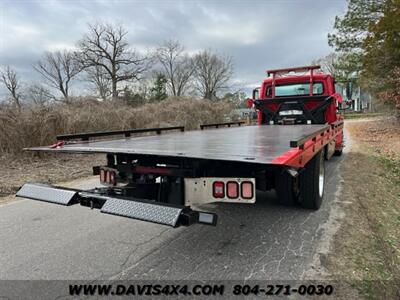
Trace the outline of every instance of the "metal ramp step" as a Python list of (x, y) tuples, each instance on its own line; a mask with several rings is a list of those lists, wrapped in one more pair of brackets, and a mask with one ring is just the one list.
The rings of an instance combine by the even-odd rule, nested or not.
[(78, 192), (73, 190), (69, 190), (64, 188), (59, 188), (43, 184), (34, 183), (26, 183), (20, 188), (16, 194), (17, 197), (22, 197), (42, 201), (54, 203), (62, 205), (71, 205), (77, 203), (77, 197)]
[(124, 200), (121, 199), (108, 197), (108, 198), (101, 209), (101, 212), (105, 213), (137, 219), (167, 225), (174, 227), (178, 226), (178, 220), (182, 212), (182, 208), (172, 207), (173, 206), (160, 205), (153, 203), (149, 203), (136, 201)]
[(77, 190), (53, 186), (37, 183), (27, 183), (20, 188), (15, 196), (64, 205), (70, 205), (78, 203), (83, 206), (100, 209), (102, 213), (110, 214), (125, 217), (176, 227), (181, 226), (188, 226), (197, 223), (215, 226), (217, 223), (217, 215), (213, 213), (193, 210), (187, 206), (176, 206), (164, 203), (156, 202), (144, 199), (130, 198), (132, 199), (122, 198), (117, 198), (113, 196), (103, 195), (90, 191)]

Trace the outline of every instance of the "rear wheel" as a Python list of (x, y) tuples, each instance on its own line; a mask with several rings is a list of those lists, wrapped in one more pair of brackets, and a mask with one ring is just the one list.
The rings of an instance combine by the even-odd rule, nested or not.
[(321, 205), (324, 192), (325, 176), (325, 163), (324, 154), (321, 150), (313, 159), (308, 162), (303, 171), (300, 175), (299, 181), (300, 188), (299, 201), (302, 207), (315, 210), (319, 209)]
[(341, 150), (335, 150), (334, 155), (337, 156), (341, 156), (343, 152), (343, 149), (339, 149)]
[(295, 204), (296, 203), (296, 199), (294, 185), (294, 180), (295, 180), (289, 173), (284, 170), (280, 170), (276, 177), (276, 183), (275, 187), (279, 201), (282, 204), (287, 206), (291, 206)]
[(335, 148), (334, 155), (337, 156), (341, 156), (343, 151), (343, 132), (341, 132), (336, 138), (336, 142), (338, 142), (340, 146)]

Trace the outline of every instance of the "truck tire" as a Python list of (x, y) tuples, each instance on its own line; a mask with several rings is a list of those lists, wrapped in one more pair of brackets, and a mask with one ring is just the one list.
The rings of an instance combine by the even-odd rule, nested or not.
[(303, 208), (316, 210), (320, 208), (324, 192), (325, 174), (325, 162), (323, 150), (322, 150), (311, 160), (307, 163), (302, 173), (300, 173), (299, 184), (300, 193), (299, 194), (299, 202)]
[(335, 152), (334, 150), (334, 155), (337, 156), (341, 156), (343, 151), (343, 132), (342, 132), (338, 135), (337, 139), (339, 136), (340, 143), (340, 147), (336, 147)]
[(339, 149), (341, 150), (335, 150), (334, 155), (337, 156), (341, 156), (343, 152), (343, 149)]
[(296, 200), (294, 189), (294, 180), (292, 176), (287, 172), (284, 170), (279, 170), (276, 176), (276, 180), (275, 189), (280, 203), (286, 206), (291, 206), (295, 205), (297, 201)]

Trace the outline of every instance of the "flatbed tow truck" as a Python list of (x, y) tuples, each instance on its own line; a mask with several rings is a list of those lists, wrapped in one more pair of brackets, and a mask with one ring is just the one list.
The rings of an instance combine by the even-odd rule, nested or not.
[[(60, 135), (54, 145), (26, 149), (32, 151), (72, 153), (102, 153), (106, 155), (106, 165), (93, 167), (93, 175), (99, 175), (102, 187), (89, 190), (80, 190), (37, 183), (26, 183), (18, 191), (16, 196), (65, 205), (77, 204), (99, 209), (104, 213), (168, 225), (174, 227), (191, 225), (196, 223), (217, 225), (217, 215), (212, 212), (195, 210), (192, 206), (215, 202), (246, 203), (250, 205), (256, 202), (256, 190), (266, 191), (274, 189), (283, 205), (298, 205), (304, 208), (316, 210), (320, 207), (324, 193), (325, 173), (324, 161), (342, 153), (343, 143), (343, 121), (337, 113), (337, 105), (343, 101), (340, 94), (335, 93), (333, 77), (318, 70), (319, 65), (266, 71), (268, 76), (253, 93), (253, 98), (248, 100), (248, 106), (257, 110), (257, 125), (244, 126), (243, 122), (235, 122), (201, 125), (200, 130), (186, 131), (180, 126), (175, 127), (140, 129)], [(120, 135), (124, 138), (103, 138)], [(133, 136), (141, 133), (146, 135)]]

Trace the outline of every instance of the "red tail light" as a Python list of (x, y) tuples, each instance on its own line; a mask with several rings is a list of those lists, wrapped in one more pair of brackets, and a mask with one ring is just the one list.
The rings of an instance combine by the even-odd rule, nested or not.
[(111, 173), (110, 171), (106, 171), (106, 178), (105, 182), (108, 183), (112, 182), (111, 181), (110, 177)]
[(249, 181), (245, 181), (241, 183), (241, 194), (242, 198), (247, 199), (249, 199), (253, 198), (253, 183)]
[(239, 196), (239, 185), (238, 183), (233, 181), (229, 181), (228, 183), (227, 181), (227, 194), (228, 198), (238, 198)]
[(106, 177), (105, 170), (101, 169), (100, 172), (100, 182), (105, 182)]
[(224, 186), (224, 182), (219, 181), (215, 181), (213, 184), (213, 197), (216, 198), (224, 198), (225, 196)]
[(116, 180), (115, 176), (116, 178), (115, 172), (111, 171), (109, 171), (110, 175), (110, 179), (109, 183), (114, 185), (116, 182)]
[(111, 170), (103, 169), (101, 169), (100, 172), (100, 182), (102, 183), (114, 185), (116, 184), (116, 172)]

